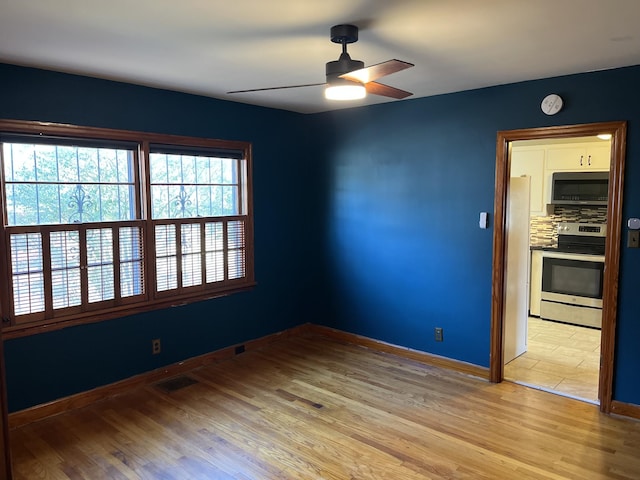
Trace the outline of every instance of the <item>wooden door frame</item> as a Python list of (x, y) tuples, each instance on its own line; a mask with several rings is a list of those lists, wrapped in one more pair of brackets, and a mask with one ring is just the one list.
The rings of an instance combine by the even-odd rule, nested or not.
[(9, 480), (13, 479), (12, 472), (12, 462), (10, 448), (10, 443), (8, 419), (8, 411), (6, 390), (5, 373), (4, 348), (2, 333), (0, 330), (0, 479)]
[(589, 136), (605, 133), (611, 133), (611, 159), (609, 179), (609, 199), (607, 209), (607, 229), (603, 294), (603, 312), (601, 336), (601, 360), (599, 378), (600, 411), (607, 413), (611, 412), (613, 380), (618, 287), (619, 261), (622, 230), (622, 206), (627, 122), (623, 121), (501, 131), (497, 135), (493, 249), (490, 363), (490, 380), (495, 383), (503, 381), (503, 347), (506, 234), (505, 224), (508, 195), (507, 187), (510, 173), (510, 142), (522, 140), (565, 138)]

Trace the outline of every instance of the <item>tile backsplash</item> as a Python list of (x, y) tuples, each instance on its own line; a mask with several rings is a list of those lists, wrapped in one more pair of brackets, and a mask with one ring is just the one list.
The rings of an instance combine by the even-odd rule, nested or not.
[(556, 206), (553, 214), (546, 216), (533, 216), (530, 220), (530, 246), (557, 246), (557, 225), (562, 222), (587, 223), (606, 223), (607, 207), (580, 207)]

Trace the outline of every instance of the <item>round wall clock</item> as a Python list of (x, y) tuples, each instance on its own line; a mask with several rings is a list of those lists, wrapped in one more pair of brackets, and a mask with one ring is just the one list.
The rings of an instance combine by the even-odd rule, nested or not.
[(541, 104), (541, 108), (543, 112), (547, 115), (553, 115), (559, 112), (563, 105), (563, 100), (559, 95), (555, 94), (550, 94), (544, 98)]

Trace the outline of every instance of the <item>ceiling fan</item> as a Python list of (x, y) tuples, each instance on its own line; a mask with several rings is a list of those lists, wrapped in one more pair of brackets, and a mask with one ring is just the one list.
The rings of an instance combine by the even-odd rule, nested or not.
[(390, 60), (367, 67), (359, 60), (352, 60), (347, 51), (347, 45), (358, 41), (358, 27), (354, 25), (343, 24), (334, 26), (330, 30), (331, 42), (342, 44), (342, 52), (338, 60), (326, 62), (326, 83), (319, 83), (240, 90), (226, 92), (230, 94), (247, 93), (253, 92), (305, 87), (326, 85), (325, 97), (334, 100), (350, 100), (362, 98), (368, 93), (398, 99), (403, 99), (413, 94), (400, 89), (376, 82), (379, 78), (415, 66), (410, 63), (395, 59)]

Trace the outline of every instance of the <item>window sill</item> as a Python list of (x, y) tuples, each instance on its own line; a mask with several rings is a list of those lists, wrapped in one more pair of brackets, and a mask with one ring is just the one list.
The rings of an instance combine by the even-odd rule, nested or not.
[(243, 282), (236, 287), (219, 291), (199, 292), (195, 294), (179, 296), (172, 296), (165, 299), (159, 299), (152, 302), (144, 302), (116, 307), (95, 312), (89, 312), (37, 322), (33, 322), (5, 327), (2, 330), (2, 336), (4, 340), (23, 337), (62, 329), (74, 326), (89, 324), (128, 316), (146, 312), (180, 306), (207, 300), (228, 296), (233, 294), (252, 290), (258, 283), (253, 282)]

